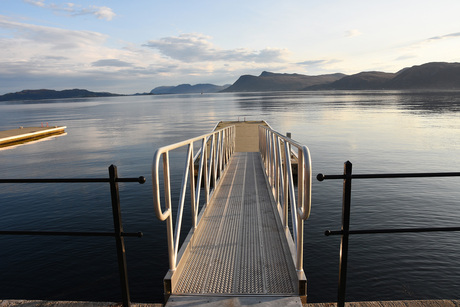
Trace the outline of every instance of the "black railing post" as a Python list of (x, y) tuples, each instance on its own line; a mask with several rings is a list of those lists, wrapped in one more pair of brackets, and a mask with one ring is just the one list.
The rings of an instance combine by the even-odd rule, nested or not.
[(110, 183), (112, 206), (112, 210), (113, 216), (115, 237), (116, 243), (118, 264), (119, 270), (122, 293), (123, 306), (128, 307), (130, 306), (130, 298), (128, 281), (127, 270), (127, 264), (125, 250), (124, 240), (122, 236), (123, 230), (121, 215), (119, 194), (117, 167), (112, 164), (109, 168)]
[(344, 179), (343, 188), (342, 223), (342, 227), (340, 231), (325, 230), (325, 236), (336, 235), (341, 235), (340, 258), (337, 307), (343, 307), (345, 304), (347, 269), (348, 255), (349, 235), (354, 234), (410, 233), (448, 231), (460, 231), (460, 227), (411, 228), (395, 229), (379, 229), (349, 230), (351, 207), (351, 185), (352, 179), (369, 179), (392, 178), (409, 178), (432, 177), (460, 177), (460, 172), (421, 173), (401, 173), (379, 174), (358, 174), (352, 175), (352, 163), (348, 161), (344, 163), (344, 173), (341, 175), (325, 175), (320, 173), (316, 176), (318, 181), (323, 181), (326, 179)]
[(342, 211), (342, 230), (340, 252), (339, 280), (338, 289), (338, 298), (337, 307), (343, 307), (345, 304), (346, 284), (347, 272), (348, 252), (349, 230), (350, 221), (351, 201), (351, 192), (352, 170), (352, 163), (348, 161), (344, 163), (343, 198)]

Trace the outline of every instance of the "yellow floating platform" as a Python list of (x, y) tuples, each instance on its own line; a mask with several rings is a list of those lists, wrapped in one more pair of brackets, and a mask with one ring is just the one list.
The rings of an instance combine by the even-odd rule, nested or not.
[(6, 147), (20, 144), (52, 136), (65, 134), (66, 126), (54, 126), (50, 127), (21, 127), (17, 129), (13, 129), (4, 131), (0, 131), (0, 147)]

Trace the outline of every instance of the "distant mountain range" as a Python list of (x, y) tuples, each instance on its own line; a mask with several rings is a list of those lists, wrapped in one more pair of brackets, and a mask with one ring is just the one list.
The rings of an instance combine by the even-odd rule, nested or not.
[(38, 90), (24, 90), (20, 92), (10, 93), (0, 96), (0, 101), (23, 100), (30, 100), (53, 99), (74, 98), (97, 97), (121, 96), (122, 95), (105, 92), (93, 92), (83, 89), (75, 89), (58, 91), (46, 89), (40, 89)]
[(225, 92), (248, 92), (255, 91), (253, 92), (276, 91), (295, 91), (302, 90), (309, 86), (312, 86), (331, 83), (342, 78), (347, 75), (339, 73), (327, 75), (314, 76), (310, 76), (298, 74), (285, 74), (273, 73), (264, 71), (260, 76), (244, 75), (239, 78), (234, 84), (222, 91)]
[(214, 93), (222, 91), (231, 85), (220, 86), (211, 84), (198, 84), (194, 85), (186, 84), (182, 84), (177, 86), (162, 86), (154, 88), (150, 93), (153, 94), (175, 94), (198, 93)]
[(279, 74), (264, 72), (259, 76), (243, 75), (231, 86), (224, 90), (224, 92), (274, 91), (318, 90), (405, 90), (427, 89), (432, 90), (441, 89), (445, 90), (460, 89), (460, 63), (454, 63), (434, 62), (403, 69), (396, 73), (389, 73), (373, 71), (371, 72), (363, 72), (352, 75), (337, 74), (313, 76), (309, 76), (297, 74)]
[[(340, 73), (311, 76), (299, 74), (291, 74), (264, 72), (259, 76), (243, 75), (234, 84), (221, 86), (210, 84), (183, 84), (176, 86), (162, 86), (154, 88), (150, 93), (144, 93), (138, 95), (172, 94), (232, 92), (295, 91), (336, 90), (460, 90), (460, 63), (434, 62), (402, 69), (395, 73), (388, 73), (375, 71), (363, 72), (351, 75), (347, 75)], [(10, 93), (0, 96), (0, 101), (17, 100), (29, 100), (75, 98), (94, 97), (123, 96), (122, 95), (105, 92), (93, 92), (82, 89), (76, 89), (59, 91), (44, 89), (39, 90), (24, 90), (20, 92)]]

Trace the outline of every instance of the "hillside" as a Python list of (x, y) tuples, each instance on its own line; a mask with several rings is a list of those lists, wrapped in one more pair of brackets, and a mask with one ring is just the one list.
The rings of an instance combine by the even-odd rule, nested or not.
[(460, 89), (460, 63), (431, 62), (421, 65), (403, 69), (396, 74), (396, 76), (387, 83), (387, 87), (393, 89)]
[(407, 68), (405, 68), (396, 73), (389, 73), (376, 71), (362, 72), (352, 75), (346, 75), (338, 73), (327, 75), (311, 76), (296, 74), (283, 74), (264, 72), (259, 76), (245, 75), (241, 76), (234, 84), (227, 88), (224, 92), (243, 92), (286, 91), (309, 90), (379, 90), (386, 89), (390, 90), (417, 89), (439, 89), (443, 90), (448, 89), (460, 89), (460, 63), (455, 63), (433, 62)]
[(244, 75), (239, 78), (235, 83), (222, 92), (234, 92), (267, 91), (295, 91), (304, 89), (305, 87), (333, 82), (345, 76), (344, 74), (335, 74), (315, 76), (310, 76), (298, 74), (283, 74), (267, 72), (264, 71), (260, 76)]
[(200, 84), (194, 85), (186, 84), (182, 84), (177, 86), (162, 86), (154, 88), (150, 93), (153, 94), (174, 94), (197, 93), (215, 93), (225, 89), (230, 85), (219, 86), (211, 84)]
[(397, 75), (393, 73), (375, 72), (363, 72), (356, 74), (344, 77), (338, 80), (328, 84), (323, 84), (304, 88), (304, 90), (359, 90), (378, 89), (382, 89), (387, 87), (388, 81), (394, 78)]
[(87, 90), (81, 89), (75, 89), (58, 91), (45, 89), (41, 89), (39, 90), (25, 90), (18, 92), (10, 93), (0, 96), (0, 101), (28, 100), (54, 99), (76, 98), (95, 97), (101, 97), (120, 96), (119, 94), (115, 94), (106, 92), (92, 92)]

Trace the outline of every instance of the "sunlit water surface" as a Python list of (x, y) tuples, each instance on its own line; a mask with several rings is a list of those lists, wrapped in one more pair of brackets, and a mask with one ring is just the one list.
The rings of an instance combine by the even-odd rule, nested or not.
[[(210, 132), (218, 120), (247, 120), (264, 119), (276, 130), (282, 133), (291, 132), (294, 139), (310, 147), (314, 173), (341, 174), (345, 160), (352, 161), (354, 173), (460, 171), (460, 96), (458, 92), (415, 93), (405, 92), (290, 92), (286, 93), (263, 93), (144, 96), (36, 101), (0, 103), (0, 130), (44, 124), (67, 126), (67, 135), (0, 151), (0, 178), (31, 178), (106, 177), (110, 163), (117, 165), (120, 177), (146, 176), (147, 184), (125, 183), (120, 185), (124, 230), (128, 232), (143, 231), (144, 238), (126, 238), (129, 278), (132, 302), (160, 302), (162, 298), (162, 279), (168, 268), (165, 225), (157, 220), (153, 210), (150, 167), (154, 151), (158, 147)], [(110, 238), (92, 238), (0, 236), (0, 298), (120, 301), (120, 292), (114, 240)], [(352, 236), (350, 242), (347, 301), (372, 300), (460, 298), (460, 241), (458, 233), (430, 233), (426, 234), (387, 234)], [(431, 179), (368, 180), (353, 181), (351, 229), (460, 226), (460, 178)], [(109, 231), (113, 228), (108, 184), (0, 184), (0, 230)], [(311, 217), (305, 224), (304, 266), (308, 280), (308, 301), (325, 302), (336, 300), (340, 237), (324, 237), (324, 230), (340, 230), (342, 187), (341, 181), (318, 182), (313, 182), (313, 207)]]

